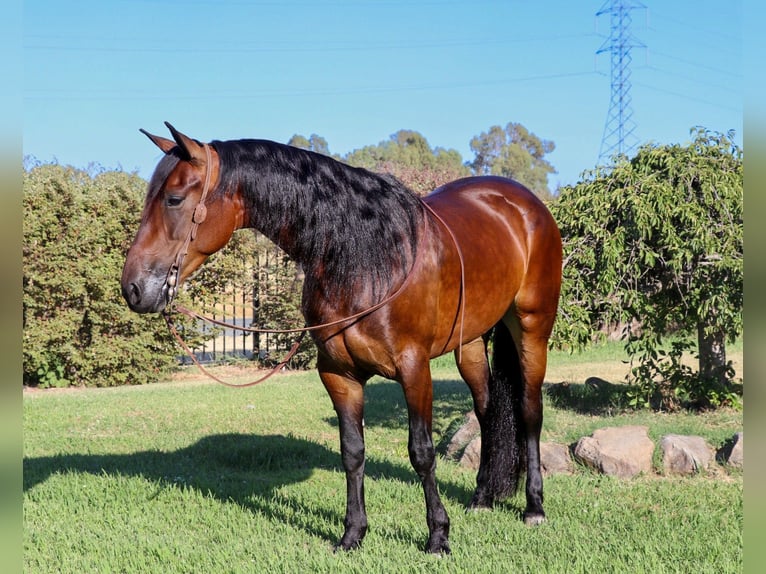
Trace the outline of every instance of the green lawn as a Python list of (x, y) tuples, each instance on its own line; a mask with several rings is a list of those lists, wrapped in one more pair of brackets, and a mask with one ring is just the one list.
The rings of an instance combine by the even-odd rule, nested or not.
[[(315, 373), (281, 375), (255, 388), (236, 390), (192, 378), (144, 387), (24, 393), (24, 572), (154, 572), (471, 572), (610, 572), (739, 572), (742, 568), (742, 474), (724, 468), (707, 477), (669, 478), (656, 475), (623, 482), (578, 469), (575, 475), (546, 478), (546, 509), (550, 521), (538, 528), (527, 528), (519, 518), (524, 503), (520, 495), (490, 512), (464, 513), (474, 485), (474, 473), (441, 459), (436, 476), (452, 522), (450, 556), (439, 558), (421, 552), (427, 536), (423, 496), (407, 456), (406, 410), (398, 384), (375, 379), (367, 388), (366, 429), (368, 463), (366, 489), (370, 530), (360, 551), (334, 554), (331, 547), (341, 534), (345, 500), (345, 480), (338, 453), (337, 420)], [(742, 413), (731, 410), (702, 414), (615, 413), (605, 417), (548, 403), (543, 439), (569, 443), (603, 425), (647, 424), (654, 439), (668, 432), (701, 434), (717, 445), (742, 427)], [(443, 444), (445, 431), (471, 407), (470, 396), (447, 361), (435, 365), (435, 441)]]

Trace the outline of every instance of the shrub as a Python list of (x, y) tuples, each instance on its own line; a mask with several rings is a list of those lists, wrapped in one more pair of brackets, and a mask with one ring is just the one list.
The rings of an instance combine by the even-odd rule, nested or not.
[[(76, 385), (109, 386), (155, 382), (177, 365), (180, 351), (161, 317), (132, 313), (120, 294), (120, 279), (124, 258), (139, 225), (146, 184), (138, 175), (114, 171), (93, 174), (70, 167), (46, 164), (25, 170), (23, 185), (23, 384), (32, 386), (59, 387)], [(213, 257), (178, 295), (180, 303), (192, 307), (191, 300), (214, 306), (223, 302), (233, 293), (259, 293), (257, 324), (264, 327), (286, 327), (303, 325), (300, 309), (300, 280), (295, 265), (265, 239), (248, 231), (238, 232), (227, 247)], [(317, 352), (308, 336), (290, 365), (301, 368), (312, 366)], [(199, 345), (203, 338), (198, 328), (183, 316), (174, 318), (189, 346)], [(280, 347), (290, 348), (295, 335), (272, 336), (274, 355), (266, 364), (280, 360)], [(216, 330), (205, 335), (212, 339)]]
[(177, 350), (159, 316), (141, 316), (129, 311), (121, 295), (119, 283), (124, 256), (139, 222), (146, 182), (136, 175), (119, 172), (105, 172), (92, 175), (84, 171), (57, 165), (40, 165), (25, 172), (23, 183), (23, 384), (45, 387), (75, 385), (106, 386), (154, 382), (176, 363)]

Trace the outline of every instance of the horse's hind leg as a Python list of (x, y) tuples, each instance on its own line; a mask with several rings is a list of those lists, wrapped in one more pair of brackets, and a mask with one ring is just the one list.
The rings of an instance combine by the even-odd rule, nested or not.
[(411, 463), (421, 480), (424, 491), (429, 535), (426, 551), (433, 553), (450, 553), (448, 540), (450, 521), (437, 490), (435, 474), (436, 462), (435, 451), (432, 439), (432, 411), (433, 389), (428, 357), (424, 355), (417, 358), (411, 357), (400, 368), (399, 380), (403, 388), (408, 408), (409, 418), (409, 436), (408, 449)]
[(545, 519), (543, 507), (543, 483), (540, 458), (540, 439), (543, 417), (542, 388), (546, 369), (548, 340), (555, 315), (555, 310), (551, 313), (524, 313), (517, 308), (514, 313), (506, 315), (503, 321), (509, 328), (517, 348), (520, 362), (523, 390), (521, 400), (521, 415), (526, 441), (526, 465), (527, 469), (526, 488), (526, 508), (524, 514), (524, 522), (531, 525), (542, 523)]
[(491, 507), (493, 503), (493, 497), (488, 489), (488, 465), (489, 441), (485, 440), (489, 431), (486, 427), (486, 415), (489, 398), (489, 381), (490, 373), (486, 349), (486, 342), (484, 338), (478, 338), (463, 345), (454, 352), (459, 372), (471, 391), (474, 404), (474, 411), (478, 420), (483, 438), (480, 459), (480, 464), (477, 476), (477, 487), (469, 506), (471, 508), (480, 508)]

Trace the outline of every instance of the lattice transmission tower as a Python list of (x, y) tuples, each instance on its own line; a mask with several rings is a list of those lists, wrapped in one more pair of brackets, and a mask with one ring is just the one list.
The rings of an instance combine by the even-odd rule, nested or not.
[(609, 51), (611, 62), (611, 94), (609, 108), (604, 128), (599, 155), (599, 164), (604, 165), (610, 164), (613, 156), (627, 154), (637, 146), (638, 139), (634, 134), (636, 126), (631, 105), (631, 72), (630, 67), (632, 60), (630, 52), (632, 48), (642, 48), (646, 46), (633, 36), (630, 30), (632, 21), (631, 10), (647, 8), (641, 2), (630, 0), (607, 0), (595, 16), (599, 17), (606, 14), (610, 14), (610, 34), (608, 38), (597, 51), (596, 55)]

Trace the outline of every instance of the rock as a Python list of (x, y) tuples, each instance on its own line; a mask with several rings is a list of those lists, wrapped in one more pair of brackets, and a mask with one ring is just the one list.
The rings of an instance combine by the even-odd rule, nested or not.
[(460, 465), (477, 471), (480, 465), (481, 447), (481, 437), (478, 436), (471, 440), (466, 447), (460, 459)]
[(663, 469), (666, 474), (691, 475), (707, 470), (713, 459), (713, 450), (701, 436), (687, 436), (671, 434), (663, 437), (660, 443), (663, 455)]
[(549, 476), (555, 474), (571, 474), (574, 470), (574, 464), (567, 446), (555, 443), (541, 442), (540, 446), (541, 466), (543, 476)]
[(585, 385), (593, 388), (597, 390), (608, 388), (613, 385), (606, 380), (599, 377), (592, 376), (585, 379)]
[(648, 473), (652, 471), (652, 459), (654, 448), (654, 444), (648, 436), (646, 426), (626, 426), (622, 427), (610, 427), (597, 430), (589, 437), (583, 437), (577, 442), (574, 452), (575, 457), (584, 464), (605, 474), (625, 478), (630, 478), (642, 473)]
[(744, 466), (744, 432), (737, 432), (733, 438), (733, 445), (727, 461), (730, 464), (736, 467), (743, 468)]
[(721, 462), (726, 463), (735, 467), (740, 468), (744, 467), (744, 432), (737, 432), (717, 453), (717, 459)]
[(463, 450), (480, 432), (480, 425), (474, 411), (469, 411), (464, 418), (464, 422), (453, 436), (448, 445), (445, 453), (448, 459), (457, 459)]

